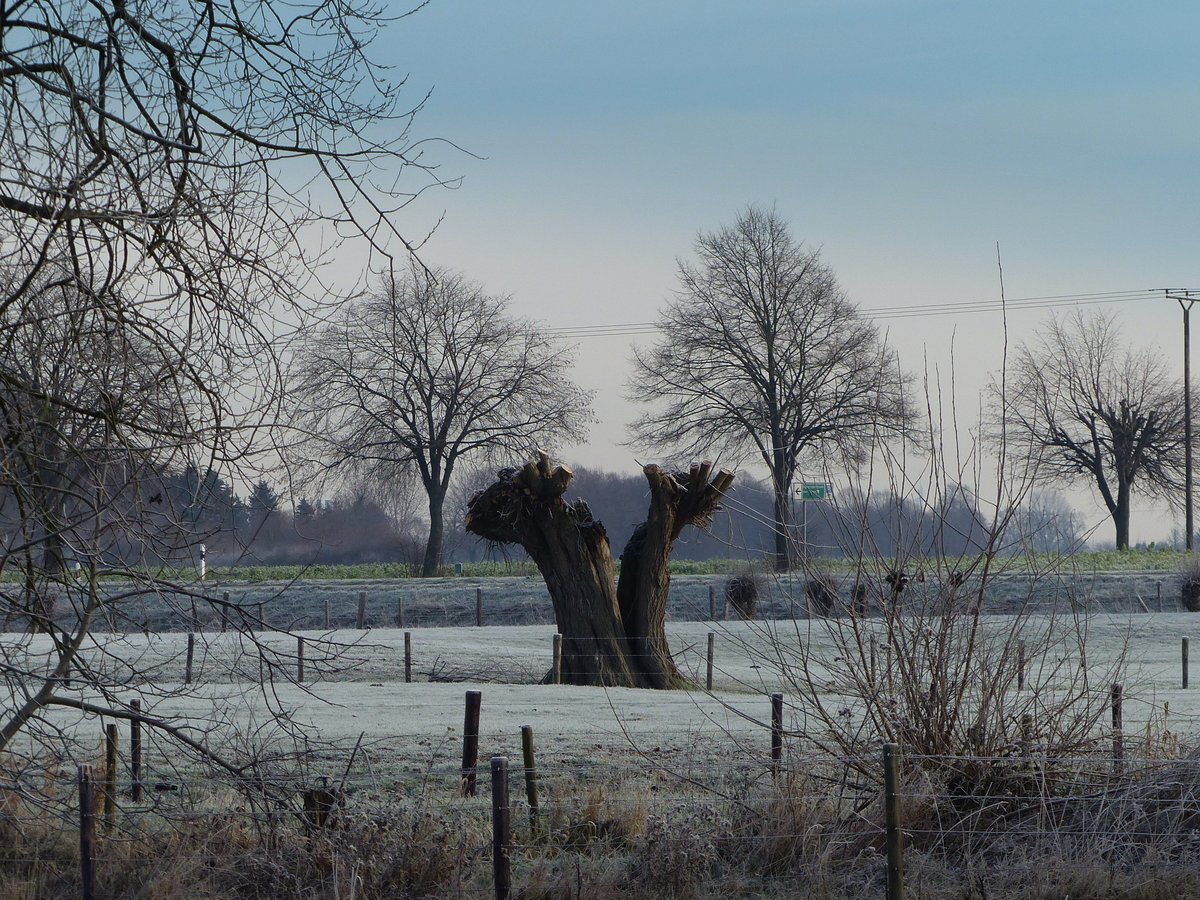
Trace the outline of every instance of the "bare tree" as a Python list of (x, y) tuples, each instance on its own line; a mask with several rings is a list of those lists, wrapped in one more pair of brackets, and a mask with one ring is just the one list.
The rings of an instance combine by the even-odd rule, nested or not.
[(507, 315), (506, 302), (454, 272), (413, 267), (374, 296), (348, 307), (337, 320), (321, 328), (300, 348), (293, 383), (301, 433), (308, 436), (319, 462), (328, 468), (370, 473), (378, 479), (396, 478), (414, 470), (428, 497), (429, 531), (421, 574), (436, 575), (443, 549), (445, 499), (457, 466), (466, 459), (490, 459), (499, 452), (528, 453), (541, 443), (581, 436), (589, 418), (589, 395), (567, 379), (568, 357), (532, 325)]
[[(51, 631), (58, 584), (64, 576), (69, 554), (77, 560), (97, 548), (99, 533), (106, 530), (111, 544), (114, 523), (104, 521), (104, 509), (126, 493), (128, 486), (163, 462), (159, 449), (123, 440), (102, 412), (124, 406), (146, 425), (188, 415), (187, 402), (165, 387), (171, 366), (151, 345), (109, 333), (104, 317), (91, 306), (85, 291), (77, 289), (67, 278), (42, 281), (19, 305), (10, 305), (0, 316), (0, 351), (5, 361), (0, 387), (0, 456), (4, 461), (0, 484), (0, 519), (9, 538), (0, 565), (21, 573), (22, 591), (8, 596), (5, 625), (18, 618), (36, 631)], [(12, 388), (11, 381), (19, 382), (25, 390)]]
[[(229, 472), (247, 462), (280, 399), (277, 339), (334, 292), (321, 270), (346, 240), (361, 239), (375, 262), (412, 248), (394, 224), (396, 211), (437, 178), (407, 130), (423, 96), (408, 110), (399, 105), (401, 90), (365, 54), (388, 14), (361, 0), (321, 0), (284, 4), (260, 0), (165, 0), (151, 5), (114, 0), (25, 0), (0, 3), (0, 345), (0, 447), (6, 523), (0, 566), (20, 570), (25, 589), (0, 592), (4, 617), (27, 632), (0, 647), (0, 750), (12, 751), (17, 733), (40, 724), (54, 705), (128, 718), (128, 675), (110, 660), (87, 661), (78, 651), (99, 619), (118, 629), (131, 623), (123, 612), (152, 598), (167, 604), (190, 598), (225, 610), (189, 575), (159, 567), (165, 554), (133, 558), (133, 536), (147, 546), (158, 540), (154, 480), (175, 469)], [(152, 716), (159, 732), (202, 754), (201, 728)], [(61, 690), (68, 676), (88, 685), (86, 702)], [(413, 189), (399, 175), (405, 168), (421, 172)], [(51, 597), (65, 598), (67, 611), (53, 616)], [(105, 587), (108, 575), (124, 578), (121, 589)]]
[(1007, 419), (1002, 424), (1005, 436), (1045, 475), (1060, 482), (1086, 482), (1096, 489), (1114, 521), (1117, 549), (1128, 549), (1132, 499), (1135, 489), (1174, 502), (1182, 491), (1184, 458), (1184, 407), (1180, 382), (1168, 374), (1162, 355), (1149, 348), (1136, 349), (1125, 346), (1114, 317), (1078, 312), (1065, 320), (1051, 319), (1038, 339), (1019, 348), (1008, 377)]
[(654, 406), (633, 424), (634, 442), (692, 457), (719, 454), (739, 459), (757, 454), (771, 474), (776, 529), (775, 560), (780, 570), (790, 567), (791, 551), (788, 535), (792, 486), (802, 460), (817, 461), (835, 452), (861, 459), (876, 429), (897, 427), (905, 420), (900, 376), (895, 356), (840, 288), (832, 270), (822, 262), (818, 251), (794, 242), (784, 221), (773, 212), (750, 207), (730, 226), (697, 237), (697, 263), (679, 262), (680, 291), (660, 316), (661, 341), (636, 355), (631, 398)]

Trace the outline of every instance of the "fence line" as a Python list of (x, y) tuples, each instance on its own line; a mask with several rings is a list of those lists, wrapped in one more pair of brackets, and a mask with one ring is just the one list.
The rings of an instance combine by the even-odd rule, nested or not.
[[(230, 624), (260, 630), (328, 630), (381, 628), (458, 627), (482, 624), (553, 624), (553, 610), (547, 593), (515, 597), (503, 586), (478, 586), (479, 578), (452, 579), (453, 584), (429, 588), (405, 579), (382, 579), (388, 586), (378, 588), (379, 580), (367, 580), (373, 586), (365, 591), (353, 581), (312, 581), (263, 586), (210, 580), (190, 590), (146, 589), (104, 609), (112, 621), (96, 622), (92, 630), (101, 631), (101, 624), (119, 632), (224, 631)], [(739, 618), (727, 595), (728, 583), (734, 575), (675, 575), (667, 613), (675, 621), (722, 621)], [(1108, 578), (1121, 582), (1118, 599), (1097, 608), (1107, 611), (1121, 610), (1139, 614), (1182, 610), (1177, 596), (1163, 597), (1162, 582), (1179, 579), (1170, 573), (1102, 573), (1091, 580)], [(810, 613), (805, 587), (809, 579), (802, 573), (765, 579), (754, 621), (805, 619)], [(850, 595), (854, 576), (846, 572), (836, 577), (843, 583), (832, 611), (847, 616), (858, 601)], [(879, 604), (892, 594), (880, 581), (866, 617), (879, 617)], [(1026, 574), (992, 574), (995, 586), (1030, 579)], [(1039, 606), (1068, 606), (1051, 591)], [(916, 597), (911, 584), (903, 596)], [(70, 613), (64, 610), (59, 617), (65, 624)], [(1154, 597), (1152, 609), (1142, 595)], [(316, 595), (310, 603), (299, 598)], [(918, 606), (930, 598), (914, 601)]]
[[(452, 763), (453, 748), (443, 747), (444, 763), (434, 768), (438, 777), (391, 788), (378, 773), (361, 772), (347, 779), (299, 774), (276, 781), (297, 797), (278, 809), (262, 803), (215, 811), (203, 798), (145, 805), (123, 803), (115, 827), (95, 832), (97, 787), (87, 766), (80, 766), (75, 819), (69, 803), (33, 805), (35, 794), (19, 781), (0, 784), (30, 806), (7, 803), (3, 819), (22, 833), (45, 835), (48, 826), (64, 836), (75, 826), (79, 831), (79, 876), (83, 884), (112, 858), (135, 861), (136, 849), (157, 833), (150, 820), (186, 824), (171, 859), (221, 867), (231, 865), (230, 850), (209, 853), (185, 842), (187, 834), (215, 834), (233, 822), (251, 822), (273, 834), (317, 835), (335, 821), (342, 830), (402, 816), (408, 807), (434, 811), (444, 830), (438, 840), (415, 834), (405, 844), (407, 852), (444, 850), (447, 842), (461, 841), (465, 858), (490, 861), (497, 897), (519, 891), (530, 860), (601, 852), (606, 845), (603, 829), (619, 829), (625, 852), (649, 853), (676, 828), (687, 832), (680, 849), (714, 853), (730, 845), (752, 854), (791, 844), (798, 865), (815, 858), (841, 861), (842, 867), (874, 868), (891, 898), (901, 896), (910, 850), (950, 865), (1009, 853), (1016, 839), (1028, 855), (1041, 854), (1058, 866), (1085, 868), (1101, 849), (1109, 861), (1118, 853), (1123, 872), (1159, 872), (1174, 859), (1200, 883), (1200, 874), (1189, 862), (1200, 817), (1200, 759), (1126, 759), (1122, 773), (1106, 772), (1096, 756), (1066, 757), (1053, 762), (1063, 769), (1057, 782), (1021, 781), (1029, 794), (1013, 794), (981, 778), (981, 789), (931, 793), (927, 783), (908, 776), (931, 764), (970, 770), (1019, 762), (1012, 757), (916, 753), (894, 744), (852, 756), (786, 750), (777, 779), (769, 776), (776, 754), (766, 754), (766, 735), (757, 780), (742, 783), (736, 794), (690, 767), (683, 776), (648, 754), (622, 766), (603, 767), (592, 761), (537, 763), (537, 779), (571, 778), (567, 785), (552, 785), (530, 804), (518, 786), (532, 768), (532, 749), (514, 765), (503, 752), (490, 757), (491, 790), (464, 797), (460, 791), (463, 769)], [(62, 855), (51, 840), (45, 852), (17, 840), (0, 862), (0, 870), (62, 864)], [(607, 779), (605, 792), (596, 794), (593, 771), (607, 767), (653, 788)], [(869, 779), (839, 783), (828, 772), (853, 768), (873, 773)], [(307, 803), (319, 786), (329, 806), (318, 816)], [(491, 808), (490, 832), (471, 811)], [(709, 769), (742, 772), (752, 761)], [(515, 813), (525, 803), (529, 816)]]

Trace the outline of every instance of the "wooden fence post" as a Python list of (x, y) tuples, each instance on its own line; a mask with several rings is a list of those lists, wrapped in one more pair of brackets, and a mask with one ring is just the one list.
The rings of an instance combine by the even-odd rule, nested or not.
[(476, 626), (479, 627), (483, 625), (483, 593), (481, 588), (476, 588)]
[(104, 794), (104, 829), (106, 833), (111, 833), (115, 825), (116, 809), (116, 799), (118, 732), (116, 723), (106, 724), (105, 733), (105, 771)]
[(202, 631), (198, 614), (196, 601), (194, 597), (191, 600), (191, 630), (196, 631)]
[(327, 597), (324, 601), (324, 627), (326, 631), (331, 630), (331, 601)]
[(883, 746), (883, 760), (885, 787), (885, 835), (887, 866), (887, 881), (886, 894), (887, 900), (903, 900), (903, 833), (901, 827), (901, 809), (899, 792), (898, 745), (889, 742)]
[(80, 826), (80, 841), (82, 896), (83, 900), (91, 900), (94, 896), (95, 812), (94, 804), (95, 790), (91, 766), (86, 764), (78, 765), (78, 779)]
[(141, 700), (135, 698), (130, 701), (131, 714), (130, 723), (130, 746), (132, 789), (132, 798), (134, 802), (141, 802), (143, 798), (142, 762), (141, 719)]
[(771, 739), (772, 777), (777, 779), (780, 773), (781, 768), (783, 744), (783, 693), (771, 693)]
[(189, 631), (187, 642), (185, 668), (185, 684), (191, 684), (193, 679), (193, 669), (195, 646), (195, 634)]
[(399, 595), (397, 602), (397, 628), (403, 628), (405, 624), (405, 607), (403, 595)]
[(221, 611), (221, 625), (220, 629), (221, 633), (225, 633), (229, 623), (228, 618), (229, 592), (223, 592), (223, 599)]
[(257, 605), (260, 632), (268, 630), (265, 606), (264, 602)]
[(360, 591), (358, 597), (357, 630), (365, 630), (366, 624), (366, 605), (367, 595), (365, 591)]
[(463, 736), (463, 749), (461, 791), (462, 796), (476, 796), (476, 790), (481, 692), (477, 690), (468, 690), (466, 694)]
[(553, 636), (552, 647), (552, 664), (551, 683), (556, 684), (561, 684), (562, 680), (562, 635), (557, 633)]
[(710, 584), (708, 588), (709, 600), (710, 621), (716, 621), (717, 616), (715, 588)]
[(523, 725), (521, 730), (526, 796), (528, 802), (531, 833), (533, 841), (539, 840), (541, 832), (540, 823), (540, 816), (532, 725)]
[(405, 683), (412, 683), (412, 653), (411, 632), (406, 631), (404, 634), (404, 659)]
[(1182, 689), (1187, 689), (1189, 686), (1189, 637), (1183, 637), (1181, 644)]
[(305, 641), (303, 637), (297, 636), (297, 683), (303, 683), (305, 678)]
[(1113, 768), (1114, 774), (1122, 774), (1124, 767), (1123, 729), (1122, 702), (1122, 684), (1114, 683), (1111, 688), (1112, 716)]
[(496, 900), (509, 900), (511, 895), (510, 828), (510, 813), (508, 779), (508, 759), (503, 756), (493, 756), (490, 761), (492, 789), (492, 813), (493, 835), (492, 845), (495, 894)]
[(1018, 691), (1023, 691), (1025, 683), (1026, 655), (1026, 645), (1024, 639), (1018, 642), (1018, 656), (1017, 687)]
[(715, 642), (715, 632), (709, 632), (707, 639), (707, 655), (706, 678), (706, 690), (711, 692), (713, 687), (714, 658)]

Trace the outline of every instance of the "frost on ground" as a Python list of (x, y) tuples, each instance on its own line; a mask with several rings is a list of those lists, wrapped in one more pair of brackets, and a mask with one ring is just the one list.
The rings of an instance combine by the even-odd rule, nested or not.
[[(555, 615), (541, 576), (506, 577), (456, 577), (421, 579), (338, 580), (319, 579), (272, 582), (210, 582), (197, 586), (216, 599), (228, 595), (232, 619), (255, 623), (260, 614), (275, 628), (288, 630), (321, 628), (327, 619), (336, 628), (352, 628), (357, 622), (360, 595), (365, 594), (365, 623), (375, 628), (403, 625), (422, 628), (469, 626), (475, 623), (478, 600), (486, 625), (551, 625)], [(1034, 576), (1027, 573), (990, 574), (986, 603), (988, 612), (1003, 613), (1031, 607), (1039, 611), (1076, 604), (1083, 610), (1134, 613), (1180, 611), (1180, 577), (1170, 572), (1055, 572)], [(120, 628), (155, 632), (188, 630), (195, 615), (207, 631), (220, 628), (219, 608), (202, 602), (193, 606), (190, 595), (150, 594), (120, 600)], [(671, 578), (667, 618), (676, 622), (701, 622), (709, 619), (712, 605), (722, 617), (729, 575), (676, 575)], [(797, 574), (762, 578), (758, 617), (767, 620), (805, 615), (805, 577)], [(939, 591), (933, 579), (908, 586), (905, 601), (919, 605)], [(856, 578), (850, 573), (834, 574), (842, 604), (847, 603)], [(104, 582), (101, 587), (119, 593), (125, 588), (121, 582)], [(69, 625), (70, 608), (63, 603), (60, 624)], [(97, 631), (108, 627), (107, 620), (96, 623)]]
[[(481, 759), (496, 753), (519, 757), (521, 725), (533, 725), (540, 749), (559, 757), (672, 751), (763, 757), (769, 753), (770, 692), (789, 690), (779, 666), (793, 648), (807, 647), (822, 673), (834, 679), (838, 666), (827, 621), (781, 620), (770, 622), (681, 622), (668, 625), (668, 636), (681, 670), (701, 686), (694, 690), (668, 692), (539, 684), (551, 664), (552, 625), (411, 629), (414, 684), (404, 682), (404, 632), (396, 629), (312, 631), (255, 635), (256, 641), (236, 633), (197, 633), (191, 687), (183, 687), (187, 635), (180, 633), (97, 634), (83, 651), (89, 665), (122, 695), (141, 696), (146, 714), (204, 723), (217, 709), (221, 720), (248, 726), (267, 721), (274, 712), (284, 709), (312, 739), (351, 745), (361, 737), (378, 758), (411, 759), (418, 748), (460, 740), (465, 690), (482, 691)], [(1086, 653), (1091, 667), (1129, 648), (1124, 687), (1126, 729), (1131, 732), (1168, 709), (1170, 730), (1185, 736), (1200, 733), (1200, 689), (1181, 690), (1180, 640), (1195, 620), (1186, 613), (1138, 615), (1094, 614), (1086, 619)], [(2, 639), (9, 658), (42, 653), (45, 638), (7, 633)], [(806, 727), (801, 712), (789, 702), (786, 723), (790, 746), (802, 746)], [(708, 632), (715, 632), (714, 691), (703, 690)], [(85, 715), (61, 709), (50, 714), (59, 725), (95, 728)], [(305, 642), (305, 682), (295, 683), (297, 639)], [(1010, 617), (989, 617), (987, 627), (1008, 628)], [(80, 681), (62, 690), (80, 695)], [(1078, 654), (1078, 647), (1064, 646), (1057, 652)]]

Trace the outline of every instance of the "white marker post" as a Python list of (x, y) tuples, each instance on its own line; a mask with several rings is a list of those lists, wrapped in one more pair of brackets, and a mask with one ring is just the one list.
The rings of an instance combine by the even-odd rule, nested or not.
[(199, 566), (199, 581), (204, 582), (206, 578), (206, 544), (201, 544), (199, 548), (200, 553)]

